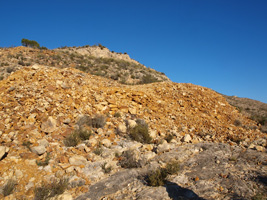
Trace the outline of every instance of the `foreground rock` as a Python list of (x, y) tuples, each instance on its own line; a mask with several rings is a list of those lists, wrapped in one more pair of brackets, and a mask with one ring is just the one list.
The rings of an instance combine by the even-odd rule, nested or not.
[[(224, 144), (200, 143), (201, 144), (183, 146), (162, 154), (151, 160), (150, 164), (143, 168), (131, 169), (127, 169), (117, 173), (89, 187), (89, 191), (75, 199), (80, 200), (90, 199), (94, 200), (106, 198), (107, 199), (185, 199), (251, 199), (259, 195), (265, 195), (267, 190), (267, 155), (254, 150), (248, 150)], [(166, 163), (174, 159), (181, 163), (181, 168), (177, 175), (170, 176), (164, 187), (149, 187), (143, 179), (146, 174), (160, 166), (158, 163)]]
[(0, 146), (0, 160), (8, 153), (9, 149), (9, 148), (4, 146)]

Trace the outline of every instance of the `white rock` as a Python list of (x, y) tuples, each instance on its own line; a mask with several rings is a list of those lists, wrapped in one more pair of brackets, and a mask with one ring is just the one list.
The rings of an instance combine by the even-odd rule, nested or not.
[(111, 141), (108, 139), (103, 139), (101, 142), (105, 147), (109, 148), (111, 145)]
[(72, 194), (67, 193), (63, 193), (65, 194), (58, 195), (55, 197), (49, 198), (49, 200), (73, 200), (72, 196), (70, 195)]
[(150, 152), (152, 151), (145, 153), (143, 156), (143, 158), (147, 161), (155, 157), (156, 155), (156, 153), (154, 152)]
[(103, 129), (102, 128), (98, 128), (97, 131), (98, 134), (101, 135), (103, 134)]
[(157, 136), (157, 130), (150, 130), (149, 134), (154, 140)]
[(96, 138), (92, 138), (87, 142), (87, 146), (93, 147), (97, 145), (99, 143), (98, 140), (94, 139)]
[(133, 108), (129, 108), (129, 113), (133, 115), (137, 114), (137, 110), (134, 106)]
[(254, 149), (255, 147), (255, 145), (254, 144), (250, 144), (248, 148), (249, 149)]
[(191, 137), (189, 134), (186, 134), (183, 139), (183, 142), (190, 142), (192, 138)]
[(171, 147), (171, 145), (164, 140), (164, 142), (162, 144), (158, 145), (157, 150), (157, 152), (161, 152), (168, 151)]
[(70, 173), (74, 171), (74, 167), (72, 165), (70, 168), (69, 166), (66, 170), (65, 169), (66, 173)]
[(40, 155), (44, 154), (46, 152), (46, 148), (43, 146), (34, 146), (36, 147), (32, 147), (31, 150), (32, 152), (37, 154)]
[(41, 129), (43, 132), (50, 133), (54, 131), (55, 131), (57, 123), (57, 122), (54, 118), (50, 116), (47, 121), (43, 122), (41, 126)]
[(129, 128), (133, 128), (138, 124), (133, 120), (129, 120), (127, 121), (128, 123)]
[(43, 167), (43, 170), (47, 172), (52, 172), (52, 169), (50, 165), (46, 165), (48, 166)]
[(15, 173), (16, 178), (20, 179), (21, 177), (22, 179), (23, 175), (22, 171), (18, 170), (16, 170)]
[(257, 151), (262, 152), (266, 151), (265, 150), (265, 147), (259, 146), (257, 146), (255, 147)]
[(78, 156), (73, 156), (69, 158), (69, 163), (72, 165), (82, 165), (86, 163), (87, 162), (86, 158), (85, 158), (82, 156), (76, 155)]
[(40, 139), (42, 140), (37, 141), (40, 146), (44, 146), (45, 147), (49, 146), (49, 142), (45, 139)]
[(122, 123), (121, 123), (118, 125), (118, 129), (119, 133), (126, 133), (127, 131), (127, 127)]
[(29, 182), (25, 187), (25, 188), (27, 192), (30, 188), (34, 187), (34, 182)]
[(37, 70), (41, 67), (37, 64), (34, 64), (32, 67), (32, 69)]
[(0, 161), (2, 159), (5, 154), (9, 152), (9, 148), (4, 146), (0, 146)]
[(25, 162), (26, 166), (27, 165), (35, 166), (36, 164), (36, 159), (26, 159)]

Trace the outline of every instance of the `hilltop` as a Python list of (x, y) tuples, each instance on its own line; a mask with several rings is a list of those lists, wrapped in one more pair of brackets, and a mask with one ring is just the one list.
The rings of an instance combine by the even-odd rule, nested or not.
[(40, 49), (25, 47), (17, 47), (0, 49), (0, 57), (1, 61), (0, 66), (0, 78), (2, 79), (8, 76), (10, 73), (22, 68), (24, 66), (30, 66), (34, 64), (38, 64), (60, 68), (75, 68), (88, 73), (109, 78), (125, 84), (139, 84), (156, 82), (169, 81), (165, 74), (157, 71), (151, 68), (148, 68), (136, 61), (130, 58), (128, 54), (112, 52), (105, 47), (100, 45), (98, 46), (69, 47), (60, 48), (52, 50)]
[[(7, 199), (59, 199), (63, 200), (76, 199), (185, 199), (253, 199), (266, 197), (267, 157), (266, 153), (267, 135), (261, 131), (262, 127), (228, 103), (225, 97), (208, 88), (190, 84), (172, 82), (164, 75), (142, 66), (125, 54), (112, 53), (103, 47), (66, 48), (51, 50), (42, 50), (23, 47), (0, 50), (3, 79), (0, 83), (0, 197)], [(151, 77), (147, 79), (139, 78), (133, 82), (130, 73), (125, 80), (109, 78), (109, 72), (102, 76), (89, 73), (91, 68), (84, 65), (91, 59), (92, 68), (99, 68), (98, 60), (112, 59), (107, 68), (115, 74), (120, 62), (127, 63), (124, 69), (130, 72), (133, 66), (134, 73), (138, 74), (139, 66), (143, 68), (142, 77)], [(102, 56), (98, 53), (94, 54), (94, 50), (102, 52)], [(22, 61), (23, 65), (15, 64)], [(150, 82), (143, 80), (155, 80)]]

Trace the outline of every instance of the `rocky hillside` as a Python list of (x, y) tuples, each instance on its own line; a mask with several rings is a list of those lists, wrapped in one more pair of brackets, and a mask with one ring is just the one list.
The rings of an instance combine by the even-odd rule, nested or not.
[(224, 95), (224, 96), (229, 103), (231, 105), (235, 106), (238, 110), (238, 111), (247, 116), (251, 119), (257, 122), (261, 127), (261, 131), (267, 133), (267, 104), (262, 102), (246, 98), (242, 98), (234, 96), (230, 96)]
[[(266, 198), (267, 161), (266, 148), (266, 134), (261, 132), (256, 123), (240, 113), (226, 101), (224, 97), (209, 89), (191, 84), (182, 84), (170, 82), (159, 82), (143, 85), (125, 85), (113, 80), (89, 74), (72, 67), (62, 68), (49, 67), (35, 64), (16, 71), (0, 82), (0, 194), (6, 199), (78, 199), (234, 199), (245, 199)], [(50, 58), (55, 51), (46, 51)]]
[(60, 68), (75, 68), (85, 72), (92, 74), (109, 78), (125, 84), (141, 84), (165, 81), (169, 81), (169, 79), (162, 73), (150, 68), (148, 68), (132, 59), (126, 54), (117, 53), (109, 51), (107, 48), (100, 45), (100, 46), (69, 47), (52, 50), (43, 50), (25, 47), (5, 48), (0, 49), (0, 79), (7, 77), (10, 73), (22, 68), (24, 66), (30, 66), (34, 64), (38, 64)]

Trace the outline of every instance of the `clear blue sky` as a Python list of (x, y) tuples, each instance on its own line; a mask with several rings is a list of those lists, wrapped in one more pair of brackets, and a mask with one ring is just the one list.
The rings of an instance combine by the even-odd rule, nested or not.
[(267, 0), (74, 0), (48, 0), (44, 1), (32, 0), (0, 0), (0, 47), (19, 46), (22, 38), (34, 40), (51, 49), (63, 46), (76, 46), (91, 45), (100, 43), (112, 50), (118, 52), (126, 52), (134, 59), (147, 66), (163, 72), (174, 82), (180, 82), (191, 83), (207, 87), (224, 94), (255, 99), (267, 103)]

